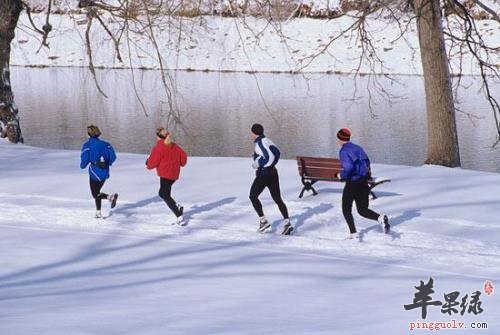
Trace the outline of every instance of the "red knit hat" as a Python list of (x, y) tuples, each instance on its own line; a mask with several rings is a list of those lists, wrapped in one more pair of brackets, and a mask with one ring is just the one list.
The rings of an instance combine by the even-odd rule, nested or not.
[(347, 128), (341, 128), (337, 133), (337, 138), (342, 141), (350, 141), (351, 133), (351, 131)]

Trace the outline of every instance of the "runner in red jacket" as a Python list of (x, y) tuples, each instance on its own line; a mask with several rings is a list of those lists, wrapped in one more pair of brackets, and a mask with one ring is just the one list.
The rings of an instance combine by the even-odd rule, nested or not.
[(183, 207), (177, 204), (175, 200), (171, 196), (171, 188), (175, 181), (179, 178), (180, 172), (180, 168), (186, 165), (187, 161), (187, 155), (181, 147), (175, 143), (172, 142), (170, 133), (165, 128), (159, 128), (157, 131), (157, 143), (153, 148), (146, 162), (146, 165), (149, 170), (156, 168), (158, 176), (160, 177), (160, 185), (159, 196), (165, 201), (168, 206), (177, 217), (177, 224), (182, 225), (188, 224), (183, 219)]

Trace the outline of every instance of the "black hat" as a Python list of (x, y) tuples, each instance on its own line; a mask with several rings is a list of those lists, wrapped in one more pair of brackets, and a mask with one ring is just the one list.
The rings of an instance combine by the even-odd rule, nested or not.
[(256, 135), (260, 136), (264, 134), (264, 130), (263, 125), (255, 123), (257, 124), (253, 124), (253, 126), (251, 128), (251, 132)]

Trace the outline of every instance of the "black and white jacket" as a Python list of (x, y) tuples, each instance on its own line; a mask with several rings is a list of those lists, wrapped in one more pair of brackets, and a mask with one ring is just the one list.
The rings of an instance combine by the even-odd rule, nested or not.
[(257, 170), (257, 175), (265, 174), (273, 169), (278, 162), (280, 155), (280, 151), (278, 147), (269, 139), (263, 135), (258, 137), (255, 141), (255, 146), (253, 158), (253, 168)]

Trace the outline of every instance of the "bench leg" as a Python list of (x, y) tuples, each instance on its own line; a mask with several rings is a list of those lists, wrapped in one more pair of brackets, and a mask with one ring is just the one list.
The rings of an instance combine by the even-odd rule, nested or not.
[(304, 185), (299, 195), (299, 198), (302, 198), (305, 191), (312, 191), (314, 196), (318, 194), (318, 192), (311, 186), (315, 183), (313, 182), (306, 182), (302, 184)]
[(378, 198), (372, 190), (375, 187), (379, 185), (384, 183), (392, 181), (389, 179), (385, 179), (381, 181), (376, 183), (371, 183), (370, 186), (370, 195), (372, 196), (372, 200), (374, 200)]
[(312, 190), (313, 194), (313, 196), (316, 196), (318, 193), (311, 185), (310, 189)]
[(306, 189), (306, 187), (304, 186), (301, 191), (299, 195), (299, 198), (302, 198), (304, 193)]

